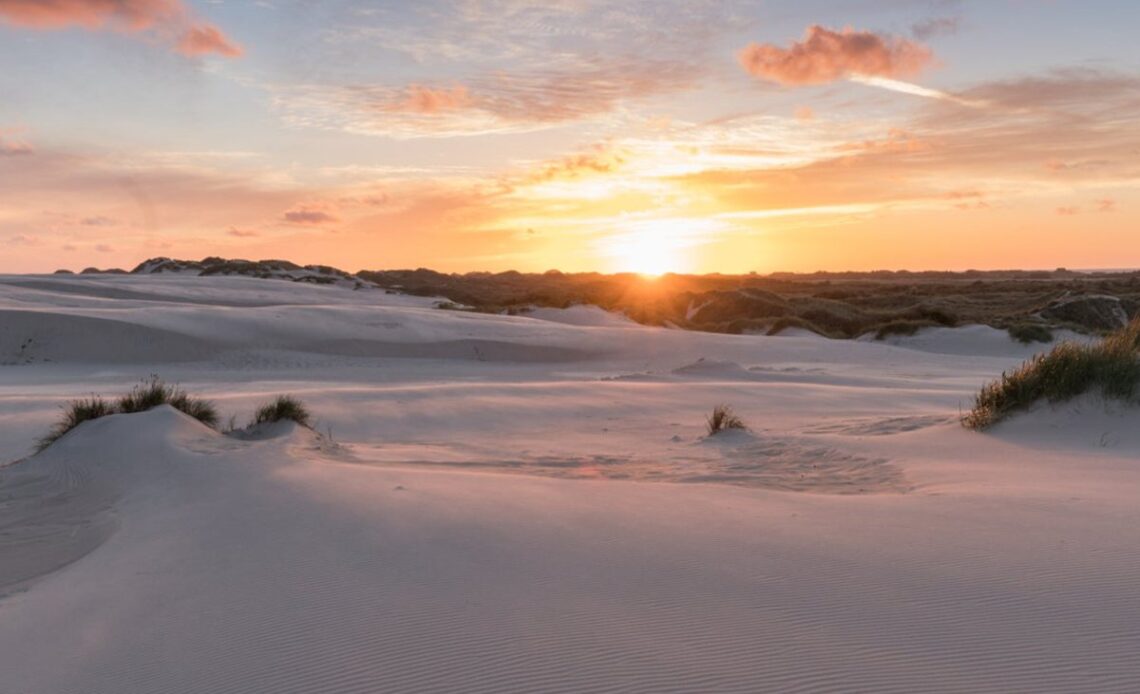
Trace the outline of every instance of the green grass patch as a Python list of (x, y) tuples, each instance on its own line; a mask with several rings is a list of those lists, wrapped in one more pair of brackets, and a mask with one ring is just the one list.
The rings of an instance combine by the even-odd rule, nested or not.
[(1100, 391), (1107, 397), (1124, 400), (1133, 400), (1140, 389), (1140, 320), (1134, 320), (1129, 326), (1107, 336), (1095, 344), (1062, 343), (1047, 353), (1037, 355), (1012, 371), (1003, 373), (1000, 378), (985, 385), (975, 398), (974, 408), (962, 418), (963, 426), (977, 430), (983, 430), (1040, 401), (1061, 402), (1091, 391)]

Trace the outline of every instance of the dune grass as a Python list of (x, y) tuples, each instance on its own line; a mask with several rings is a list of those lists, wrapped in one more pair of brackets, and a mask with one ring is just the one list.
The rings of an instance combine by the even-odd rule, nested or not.
[(715, 406), (712, 413), (706, 420), (708, 435), (712, 436), (727, 430), (745, 430), (748, 428), (739, 417), (735, 414), (730, 406), (724, 404)]
[(217, 410), (211, 402), (190, 396), (178, 386), (168, 385), (155, 375), (137, 385), (128, 393), (111, 402), (97, 395), (71, 401), (63, 409), (63, 415), (46, 435), (37, 442), (36, 451), (41, 452), (70, 431), (84, 422), (115, 414), (126, 414), (142, 412), (167, 404), (212, 428), (217, 428), (218, 416)]
[(178, 386), (166, 384), (158, 376), (152, 376), (136, 386), (127, 394), (118, 399), (117, 413), (133, 413), (146, 411), (162, 405), (167, 404), (212, 428), (217, 428), (218, 412), (211, 402), (190, 396)]
[(311, 428), (311, 414), (301, 401), (289, 395), (281, 395), (256, 410), (251, 426), (264, 423), (268, 423), (286, 420), (291, 420), (302, 426)]
[(1140, 318), (1093, 344), (1062, 343), (1047, 353), (1037, 355), (1011, 372), (1003, 373), (1000, 378), (985, 385), (976, 397), (974, 407), (962, 419), (963, 426), (977, 430), (983, 430), (1040, 401), (1058, 402), (1067, 400), (1091, 391), (1100, 391), (1107, 397), (1131, 401), (1140, 391)]
[(37, 442), (36, 452), (43, 451), (67, 433), (84, 422), (117, 413), (115, 407), (110, 403), (99, 396), (93, 395), (89, 397), (70, 401), (63, 409), (63, 414), (61, 418), (48, 433)]

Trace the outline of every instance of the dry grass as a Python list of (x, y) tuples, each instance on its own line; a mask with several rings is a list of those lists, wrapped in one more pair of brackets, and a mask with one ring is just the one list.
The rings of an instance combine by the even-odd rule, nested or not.
[(712, 414), (706, 420), (708, 435), (712, 436), (727, 430), (745, 430), (748, 428), (739, 417), (735, 414), (730, 406), (721, 404), (714, 407)]

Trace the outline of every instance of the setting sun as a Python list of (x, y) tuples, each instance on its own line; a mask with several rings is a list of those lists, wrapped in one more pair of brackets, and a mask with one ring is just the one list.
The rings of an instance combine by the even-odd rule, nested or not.
[(724, 225), (714, 220), (686, 218), (668, 218), (664, 219), (640, 219), (621, 223), (618, 231), (604, 238), (599, 242), (601, 253), (607, 258), (609, 269), (615, 272), (633, 272), (648, 276), (659, 276), (668, 272), (680, 273), (693, 271), (695, 248), (714, 240)]

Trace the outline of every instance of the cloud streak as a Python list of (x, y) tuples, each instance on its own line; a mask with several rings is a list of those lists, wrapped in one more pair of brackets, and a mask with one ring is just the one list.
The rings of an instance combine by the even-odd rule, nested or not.
[(790, 86), (831, 83), (851, 75), (860, 75), (893, 78), (916, 75), (933, 62), (933, 53), (921, 44), (905, 39), (847, 28), (837, 31), (818, 25), (808, 26), (802, 41), (795, 42), (786, 48), (770, 44), (751, 43), (738, 53), (738, 60), (746, 71), (756, 77)]
[(213, 54), (231, 58), (241, 55), (242, 49), (213, 24), (197, 20), (182, 0), (0, 0), (0, 21), (16, 27), (37, 30), (55, 30), (78, 27), (93, 31), (110, 30), (133, 34), (147, 33), (158, 38), (177, 52), (189, 56), (199, 56)]

